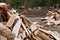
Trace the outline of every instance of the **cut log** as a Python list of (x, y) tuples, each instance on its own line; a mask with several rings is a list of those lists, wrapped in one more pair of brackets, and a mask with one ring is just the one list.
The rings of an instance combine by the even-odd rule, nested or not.
[(12, 34), (10, 30), (4, 25), (0, 23), (0, 35), (4, 36), (5, 37), (10, 40), (13, 40), (14, 38), (14, 34)]
[(39, 37), (36, 37), (36, 40), (44, 40)]
[(1, 35), (0, 36), (0, 40), (7, 40), (7, 38)]
[(44, 40), (53, 40), (47, 36), (47, 35), (40, 31), (39, 31), (37, 35), (39, 37), (43, 39)]
[(0, 3), (0, 8), (4, 9), (6, 12), (8, 9), (7, 4), (5, 3)]
[(45, 32), (43, 33), (51, 34), (49, 33), (53, 31), (50, 31), (39, 28), (39, 30)]
[(9, 29), (7, 29), (9, 28), (4, 25), (0, 23), (0, 28), (5, 29), (9, 31), (12, 31)]

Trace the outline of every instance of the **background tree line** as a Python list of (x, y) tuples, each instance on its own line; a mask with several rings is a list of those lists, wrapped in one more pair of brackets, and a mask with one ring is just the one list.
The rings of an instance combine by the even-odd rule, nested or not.
[(60, 0), (0, 0), (0, 2), (4, 2), (10, 4), (10, 6), (14, 7), (15, 5), (15, 7), (24, 5), (24, 6), (28, 7), (32, 7), (43, 6), (54, 6), (54, 8), (57, 4), (60, 5)]

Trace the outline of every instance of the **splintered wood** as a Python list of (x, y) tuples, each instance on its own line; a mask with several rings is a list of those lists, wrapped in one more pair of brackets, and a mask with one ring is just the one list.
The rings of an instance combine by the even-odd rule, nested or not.
[[(33, 22), (29, 20), (30, 19), (23, 15), (26, 13), (26, 10), (21, 12), (21, 14), (24, 14), (19, 16), (19, 15), (16, 15), (17, 13), (16, 13), (16, 10), (14, 11), (15, 12), (14, 14), (13, 11), (11, 12), (9, 10), (6, 10), (7, 9), (8, 9), (7, 6), (5, 5), (5, 3), (2, 3), (0, 5), (0, 7), (6, 11), (6, 14), (8, 14), (8, 21), (5, 21), (4, 22), (2, 21), (2, 22), (0, 22), (0, 35), (4, 36), (5, 38), (7, 38), (7, 40), (60, 40), (60, 36), (59, 36), (60, 34), (57, 33), (57, 32), (54, 31), (49, 31), (47, 27), (44, 26), (41, 26), (41, 25), (37, 24), (37, 22)], [(60, 22), (54, 18), (56, 16), (56, 17), (60, 17), (56, 15), (59, 15), (59, 14), (57, 14), (56, 13), (54, 14), (54, 12), (51, 12), (49, 10), (50, 14), (47, 15), (48, 16), (42, 19), (43, 20), (46, 19), (45, 22), (47, 22), (48, 25), (52, 25), (52, 24), (55, 24), (56, 25), (60, 24)], [(51, 13), (53, 13), (52, 15)], [(14, 10), (14, 9), (11, 9)], [(5, 8), (4, 7), (5, 7)], [(12, 14), (11, 14), (12, 13)], [(5, 22), (5, 23), (4, 23)]]

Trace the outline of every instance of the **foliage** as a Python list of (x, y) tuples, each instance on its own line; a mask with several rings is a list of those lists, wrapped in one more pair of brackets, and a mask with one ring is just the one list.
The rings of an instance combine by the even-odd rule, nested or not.
[[(6, 1), (8, 2), (12, 5), (10, 6), (19, 6), (24, 5), (24, 1), (27, 1), (30, 6), (34, 6), (32, 7), (39, 6), (52, 6), (57, 4), (58, 2), (60, 5), (60, 0), (29, 0), (31, 2), (28, 2), (28, 0), (10, 0)], [(0, 0), (0, 2), (4, 1), (6, 0)]]
[(53, 1), (51, 0), (43, 0), (45, 1), (44, 5), (48, 6), (52, 6), (53, 5)]
[(52, 6), (53, 4), (53, 0), (32, 0), (31, 3), (32, 6), (43, 6), (41, 5), (46, 6)]
[(30, 4), (30, 5), (35, 6), (40, 6), (42, 4), (42, 0), (32, 0)]
[(23, 4), (23, 0), (10, 0), (11, 4), (11, 5), (16, 6), (24, 5)]

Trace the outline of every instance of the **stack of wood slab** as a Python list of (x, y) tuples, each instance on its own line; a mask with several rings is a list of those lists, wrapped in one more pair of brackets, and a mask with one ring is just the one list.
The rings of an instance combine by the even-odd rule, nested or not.
[[(8, 20), (4, 22), (5, 21), (0, 22), (0, 35), (4, 36), (4, 37), (8, 39), (6, 40), (60, 40), (60, 37), (58, 33), (54, 31), (54, 32), (48, 30), (48, 28), (40, 25), (38, 24), (36, 23), (38, 22), (33, 22), (28, 19), (30, 18), (25, 17), (27, 16), (21, 15), (20, 16), (13, 13), (12, 15), (10, 11), (5, 12), (7, 13), (9, 17), (8, 16)], [(4, 15), (4, 17), (5, 17), (5, 16)]]
[(58, 40), (59, 38), (57, 37), (60, 37), (60, 36), (57, 35), (59, 35), (58, 32), (56, 36), (54, 32), (49, 33), (48, 28), (47, 31), (45, 27), (41, 27), (41, 25), (39, 25), (35, 22), (31, 22), (28, 18), (23, 15), (19, 16), (15, 15), (11, 15), (11, 16), (8, 21), (7, 21), (5, 25), (1, 23), (0, 24), (0, 35), (1, 35), (7, 38), (7, 40), (28, 40), (26, 39), (31, 40)]
[(57, 25), (59, 25), (60, 23), (60, 14), (58, 10), (53, 10), (55, 11), (48, 11), (48, 13), (45, 18), (42, 18), (42, 22), (44, 22), (48, 25), (54, 25), (52, 24)]

